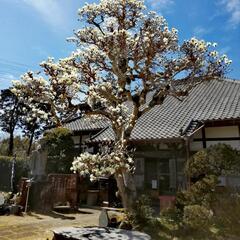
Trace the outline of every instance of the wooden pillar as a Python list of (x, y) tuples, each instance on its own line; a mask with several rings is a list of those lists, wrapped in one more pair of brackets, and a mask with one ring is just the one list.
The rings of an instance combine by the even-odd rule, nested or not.
[(206, 136), (205, 127), (203, 127), (202, 130), (202, 144), (204, 149), (208, 148), (207, 147)]
[(80, 140), (79, 145), (79, 152), (82, 153), (82, 148), (81, 150), (82, 144), (82, 132), (80, 133), (80, 137), (79, 142)]
[[(240, 137), (240, 124), (238, 124), (238, 137)], [(239, 145), (239, 150), (240, 148), (240, 139), (238, 143)]]
[[(189, 160), (190, 156), (190, 142), (188, 137), (185, 138), (186, 152), (186, 162)], [(187, 174), (186, 178), (187, 176), (187, 189), (189, 189), (191, 184), (191, 180), (189, 175)]]

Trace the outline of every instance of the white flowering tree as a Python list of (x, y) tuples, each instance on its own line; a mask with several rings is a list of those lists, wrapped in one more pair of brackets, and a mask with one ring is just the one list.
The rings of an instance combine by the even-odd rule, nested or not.
[(77, 109), (75, 105), (73, 108), (72, 101), (78, 101), (80, 98), (79, 93), (81, 92), (77, 70), (71, 66), (67, 65), (71, 58), (62, 59), (55, 63), (53, 58), (49, 58), (48, 60), (41, 63), (40, 66), (42, 67), (45, 74), (48, 77), (47, 80), (41, 75), (41, 72), (36, 73), (28, 72), (21, 76), (21, 81), (13, 81), (13, 87), (12, 92), (17, 95), (19, 100), (23, 102), (29, 107), (25, 109), (26, 111), (26, 120), (29, 122), (33, 121), (37, 118), (45, 121), (50, 120), (60, 126), (62, 121), (69, 117), (70, 113), (76, 113)]
[(77, 112), (77, 108), (71, 105), (71, 101), (78, 101), (80, 89), (77, 79), (76, 81), (77, 72), (73, 69), (69, 70), (70, 67), (65, 63), (68, 59), (63, 59), (55, 63), (53, 58), (49, 58), (48, 60), (40, 64), (44, 71), (45, 75), (50, 76), (46, 79), (42, 76), (41, 72), (35, 73), (30, 71), (22, 75), (20, 81), (13, 81), (13, 89), (10, 90), (16, 95), (18, 100), (23, 106), (21, 109), (21, 115), (19, 118), (21, 129), (24, 135), (29, 138), (29, 146), (27, 152), (28, 156), (30, 154), (33, 140), (37, 138), (42, 134), (44, 127), (55, 124), (55, 125), (60, 126), (63, 121), (74, 116)]
[[(53, 118), (61, 125), (62, 116), (66, 116), (78, 111), (91, 116), (101, 116), (109, 121), (115, 134), (115, 144), (103, 152), (94, 155), (85, 153), (76, 158), (73, 164), (72, 170), (84, 174), (90, 174), (92, 181), (101, 175), (115, 175), (124, 207), (130, 209), (136, 196), (136, 190), (133, 178), (134, 168), (134, 161), (129, 150), (131, 133), (138, 119), (145, 113), (157, 105), (162, 104), (166, 97), (170, 95), (180, 99), (187, 96), (189, 91), (202, 81), (209, 81), (223, 76), (231, 62), (226, 56), (220, 56), (215, 50), (215, 44), (192, 38), (180, 44), (177, 30), (168, 26), (165, 19), (153, 12), (146, 11), (143, 1), (139, 0), (100, 0), (99, 4), (87, 4), (79, 10), (80, 19), (87, 24), (81, 29), (76, 31), (73, 37), (68, 40), (77, 44), (77, 50), (68, 58), (55, 62), (51, 59), (41, 64), (47, 76), (47, 81), (41, 77), (25, 74), (20, 82), (15, 83), (15, 93), (20, 96), (24, 92), (28, 94), (30, 103), (43, 102), (49, 105), (50, 109), (46, 116)], [(29, 84), (29, 89), (25, 87)]]

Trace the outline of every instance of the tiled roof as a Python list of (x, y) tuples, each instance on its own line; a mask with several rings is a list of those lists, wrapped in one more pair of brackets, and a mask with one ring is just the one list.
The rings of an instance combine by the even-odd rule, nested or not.
[(85, 141), (88, 143), (98, 143), (106, 141), (114, 141), (115, 135), (113, 129), (109, 126), (105, 128), (97, 134), (91, 137), (87, 140)]
[[(147, 112), (138, 120), (136, 125), (132, 132), (131, 139), (134, 140), (159, 140), (175, 138), (180, 138), (184, 135), (190, 135), (193, 130), (200, 126), (201, 122), (217, 120), (223, 120), (240, 119), (240, 81), (225, 80), (214, 80), (209, 82), (205, 82), (195, 87), (183, 101), (181, 101), (171, 96), (167, 97), (162, 105), (156, 106), (148, 112)], [(102, 134), (97, 134), (95, 138), (91, 141), (98, 142), (106, 138), (110, 139), (114, 139), (114, 134), (111, 128), (107, 128), (100, 133)]]
[(168, 97), (163, 104), (155, 107), (150, 111), (143, 115), (138, 121), (132, 133), (131, 138), (135, 140), (141, 140), (143, 139), (148, 140), (153, 139), (176, 138), (181, 137), (181, 129), (186, 129), (192, 121), (203, 122), (213, 120), (223, 120), (240, 118), (240, 81), (220, 80), (213, 80), (215, 81), (205, 82), (195, 87), (190, 93), (182, 102), (172, 97)]
[(64, 126), (72, 131), (87, 131), (100, 130), (108, 126), (109, 126), (109, 122), (103, 119), (95, 119), (84, 117), (86, 118), (79, 118), (75, 120), (73, 120), (65, 124)]
[(185, 130), (181, 129), (180, 132), (181, 135), (184, 136), (191, 136), (196, 129), (199, 129), (203, 127), (204, 125), (204, 123), (200, 121), (193, 121), (195, 120), (191, 121), (190, 123)]

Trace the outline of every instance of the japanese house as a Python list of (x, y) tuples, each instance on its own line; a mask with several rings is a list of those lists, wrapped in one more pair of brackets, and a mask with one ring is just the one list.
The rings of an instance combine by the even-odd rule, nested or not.
[[(182, 102), (171, 96), (167, 97), (163, 104), (155, 107), (140, 118), (131, 135), (131, 140), (135, 145), (137, 149), (136, 154), (136, 171), (135, 175), (136, 183), (138, 188), (148, 190), (157, 197), (160, 195), (174, 195), (177, 189), (185, 188), (186, 184), (186, 178), (183, 173), (183, 167), (186, 160), (196, 151), (217, 143), (225, 143), (231, 145), (232, 147), (240, 149), (240, 81), (225, 79), (202, 83), (194, 88), (187, 97)], [(75, 146), (81, 152), (86, 150), (94, 152), (97, 148), (98, 144), (107, 141), (114, 140), (114, 134), (109, 123), (102, 120), (94, 121), (90, 121), (87, 119), (82, 118), (73, 120), (64, 126), (73, 131)], [(236, 176), (223, 176), (221, 179), (221, 185), (240, 185), (240, 178)]]

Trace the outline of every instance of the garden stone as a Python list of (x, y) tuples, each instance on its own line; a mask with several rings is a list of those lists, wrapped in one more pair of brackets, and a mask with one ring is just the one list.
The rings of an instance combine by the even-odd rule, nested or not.
[(89, 227), (84, 228), (76, 227), (68, 227), (64, 228), (60, 228), (53, 230), (54, 236), (53, 240), (63, 240), (67, 239), (76, 240), (149, 240), (151, 239), (149, 235), (136, 231), (130, 231), (119, 229), (111, 228)]
[(37, 182), (38, 180), (41, 181), (46, 175), (46, 168), (47, 156), (47, 152), (45, 148), (44, 150), (43, 144), (38, 146), (37, 150), (34, 150), (31, 155), (30, 160), (30, 164), (31, 174)]

